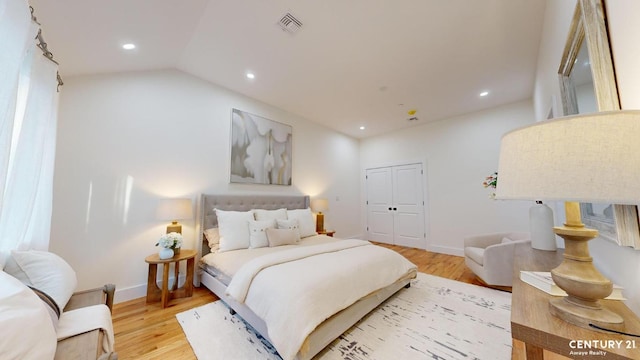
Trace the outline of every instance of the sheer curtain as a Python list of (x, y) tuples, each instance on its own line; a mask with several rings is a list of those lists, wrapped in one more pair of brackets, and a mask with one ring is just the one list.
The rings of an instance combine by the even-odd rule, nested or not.
[[(18, 85), (14, 97), (6, 102), (5, 109), (12, 108), (14, 115), (4, 119), (9, 125), (3, 125), (2, 131), (9, 131), (9, 141), (0, 148), (5, 164), (4, 178), (0, 180), (1, 197), (0, 208), (0, 248), (5, 254), (12, 249), (24, 250), (29, 249), (48, 250), (50, 231), (53, 175), (57, 113), (57, 64), (43, 56), (34, 39), (38, 29), (37, 24), (30, 24), (29, 20), (28, 25), (26, 50), (16, 54), (22, 59), (17, 71)], [(25, 3), (25, 13), (30, 20), (30, 13), (25, 0), (8, 0), (9, 3)], [(8, 30), (11, 34), (16, 32), (13, 28)], [(6, 86), (0, 82), (0, 88)]]

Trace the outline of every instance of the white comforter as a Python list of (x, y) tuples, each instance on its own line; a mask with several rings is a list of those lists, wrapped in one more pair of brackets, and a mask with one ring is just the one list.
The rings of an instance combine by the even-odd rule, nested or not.
[(311, 332), (326, 319), (360, 299), (401, 279), (415, 276), (416, 266), (395, 252), (362, 240), (344, 240), (326, 244), (302, 247), (267, 255), (253, 260), (243, 266), (234, 276), (227, 289), (227, 294), (239, 302), (244, 303), (257, 315), (265, 321), (270, 339), (282, 358), (286, 360), (294, 358)]

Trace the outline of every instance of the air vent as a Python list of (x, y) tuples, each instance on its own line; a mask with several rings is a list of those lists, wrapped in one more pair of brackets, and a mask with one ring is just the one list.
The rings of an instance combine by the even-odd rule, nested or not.
[(300, 29), (302, 25), (302, 22), (289, 13), (287, 13), (283, 16), (282, 16), (278, 23), (278, 24), (282, 29), (282, 30), (287, 32), (293, 34), (297, 33)]

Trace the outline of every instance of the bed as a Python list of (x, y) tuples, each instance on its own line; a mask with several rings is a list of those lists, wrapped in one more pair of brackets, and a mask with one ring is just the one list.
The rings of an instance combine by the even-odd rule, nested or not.
[[(202, 194), (200, 204), (200, 252), (197, 279), (236, 312), (277, 349), (283, 359), (310, 359), (359, 320), (396, 292), (408, 286), (417, 273), (416, 267), (397, 253), (362, 240), (349, 239), (345, 240), (321, 235), (304, 236), (295, 243), (262, 247), (212, 251), (205, 235), (205, 230), (217, 229), (219, 224), (216, 208), (221, 218), (220, 233), (229, 221), (226, 217), (232, 212), (236, 215), (256, 209), (261, 209), (262, 216), (279, 216), (284, 208), (290, 217), (294, 214), (308, 214), (309, 196), (267, 195), (216, 195)], [(303, 233), (305, 218), (294, 222), (301, 223), (297, 233)], [(274, 235), (277, 230), (268, 230), (270, 235)]]

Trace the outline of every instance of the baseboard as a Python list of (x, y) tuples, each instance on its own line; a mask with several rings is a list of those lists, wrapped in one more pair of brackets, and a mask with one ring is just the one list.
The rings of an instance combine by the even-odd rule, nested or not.
[(463, 257), (464, 255), (464, 250), (459, 248), (455, 248), (443, 246), (435, 246), (432, 245), (428, 246), (427, 251), (435, 252), (450, 255), (459, 256)]
[[(114, 303), (119, 303), (144, 297), (146, 297), (147, 291), (147, 284), (137, 285), (120, 289), (116, 288), (114, 299)], [(185, 279), (186, 275), (179, 275), (179, 286), (183, 286)], [(160, 287), (162, 286), (161, 279), (157, 279), (157, 286)], [(170, 275), (169, 280), (169, 284), (172, 284), (174, 277)]]

